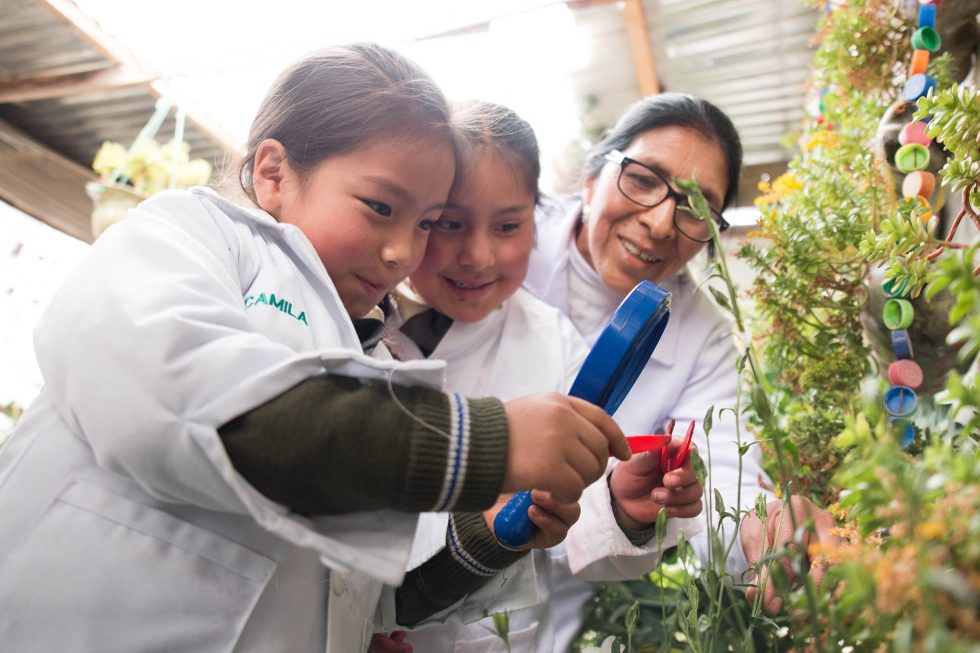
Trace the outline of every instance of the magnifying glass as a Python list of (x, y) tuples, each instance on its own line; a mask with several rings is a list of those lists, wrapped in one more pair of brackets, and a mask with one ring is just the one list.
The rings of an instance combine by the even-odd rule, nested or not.
[[(669, 319), (671, 298), (670, 293), (649, 281), (642, 281), (631, 291), (616, 310), (586, 358), (569, 391), (569, 395), (583, 399), (599, 406), (611, 415), (617, 410), (633, 386), (660, 340)], [(505, 547), (520, 548), (527, 544), (533, 535), (534, 527), (527, 514), (532, 502), (529, 490), (518, 493), (503, 507), (494, 520), (494, 534)]]

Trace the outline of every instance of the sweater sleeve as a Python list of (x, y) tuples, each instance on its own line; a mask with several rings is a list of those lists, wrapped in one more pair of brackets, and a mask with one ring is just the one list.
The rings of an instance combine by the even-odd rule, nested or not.
[(489, 581), (492, 577), (528, 554), (528, 550), (516, 551), (501, 546), (494, 537), (480, 512), (466, 513), (451, 513), (447, 530), (445, 547), (429, 560), (407, 574), (404, 583), (395, 593), (397, 623), (406, 626), (412, 626), (430, 616), (448, 608)]
[(277, 397), (223, 425), (218, 432), (235, 469), (262, 494), (300, 514), (327, 515), (388, 508), (408, 512), (485, 509), (491, 505), (501, 490), (507, 458), (508, 433), (503, 405), (496, 399), (467, 399), (419, 386), (392, 386), (397, 404), (385, 384), (336, 375), (310, 377)]

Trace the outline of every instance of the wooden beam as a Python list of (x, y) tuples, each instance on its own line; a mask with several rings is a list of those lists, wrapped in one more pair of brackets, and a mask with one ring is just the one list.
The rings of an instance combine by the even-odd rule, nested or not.
[[(86, 42), (98, 51), (108, 60), (133, 71), (145, 71), (146, 67), (139, 62), (94, 20), (80, 10), (72, 0), (36, 0), (39, 4), (67, 22)], [(145, 74), (150, 78), (147, 83), (149, 93), (158, 97), (165, 94), (177, 106), (183, 107), (187, 113), (187, 119), (192, 122), (232, 157), (237, 157), (242, 146), (227, 131), (198, 109), (192, 107), (188, 101), (177, 93), (157, 75)]]
[(624, 18), (639, 88), (642, 96), (660, 93), (660, 85), (657, 72), (647, 23), (645, 18), (642, 0), (625, 0), (624, 9)]
[(125, 64), (123, 65), (92, 72), (31, 78), (8, 81), (0, 81), (0, 104), (48, 99), (67, 96), (80, 95), (102, 91), (109, 89), (133, 86), (147, 86), (158, 78), (142, 70)]
[(131, 53), (116, 42), (94, 19), (82, 12), (72, 0), (36, 0), (37, 4), (46, 9), (56, 16), (66, 21), (69, 26), (88, 44), (95, 49), (106, 59), (117, 64), (129, 63), (135, 65), (136, 63)]

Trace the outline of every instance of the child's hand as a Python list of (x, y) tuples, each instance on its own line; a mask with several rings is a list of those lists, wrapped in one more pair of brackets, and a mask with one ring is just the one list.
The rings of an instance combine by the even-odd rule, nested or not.
[(375, 633), (369, 645), (368, 653), (412, 653), (413, 649), (411, 645), (402, 641), (406, 635), (405, 631), (392, 631), (389, 635), (382, 633)]
[(604, 474), (610, 454), (627, 461), (631, 455), (624, 436), (616, 423), (600, 408), (586, 401), (556, 393), (542, 393), (509, 401), (504, 404), (509, 432), (509, 444), (507, 465), (502, 492), (512, 492), (534, 488), (550, 491), (555, 500), (566, 503), (576, 502), (585, 488)]
[[(562, 503), (555, 500), (548, 491), (531, 490), (531, 498), (533, 502), (528, 511), (528, 515), (532, 523), (537, 526), (531, 539), (522, 549), (545, 549), (555, 546), (564, 540), (570, 527), (577, 521), (581, 513), (581, 509), (578, 503)], [(499, 497), (496, 504), (483, 513), (487, 526), (494, 535), (494, 522), (498, 513), (514, 495), (506, 494)]]
[[(655, 522), (661, 510), (666, 509), (668, 517), (688, 518), (698, 515), (702, 509), (702, 487), (695, 474), (693, 463), (694, 445), (681, 468), (662, 474), (660, 450), (634, 455), (632, 459), (615, 467), (609, 480), (610, 491), (620, 510), (620, 520), (627, 526), (634, 529), (644, 528)], [(669, 455), (674, 456), (684, 438), (674, 437), (669, 447)]]

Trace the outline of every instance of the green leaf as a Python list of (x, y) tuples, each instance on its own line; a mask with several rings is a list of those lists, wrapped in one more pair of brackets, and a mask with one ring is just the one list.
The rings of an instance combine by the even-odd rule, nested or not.
[(703, 422), (703, 429), (707, 437), (710, 432), (712, 428), (713, 422), (713, 417), (714, 407), (712, 404), (707, 410), (704, 417)]

